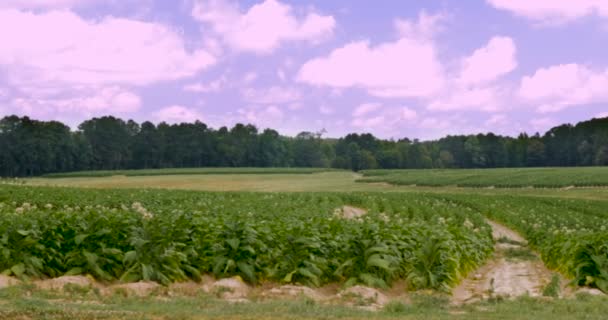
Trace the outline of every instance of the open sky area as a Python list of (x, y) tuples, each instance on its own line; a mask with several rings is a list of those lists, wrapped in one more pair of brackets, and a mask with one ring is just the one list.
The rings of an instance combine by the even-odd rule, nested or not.
[(474, 0), (460, 1), (438, 0), (379, 1), (297, 0), (1, 0), (0, 9), (0, 116), (16, 114), (43, 120), (59, 120), (74, 128), (85, 119), (110, 114), (126, 119), (169, 123), (202, 121), (215, 128), (239, 122), (274, 128), (284, 135), (294, 135), (301, 131), (327, 131), (326, 136), (337, 137), (350, 132), (370, 132), (381, 138), (407, 138), (434, 139), (445, 135), (485, 132), (514, 135), (520, 132), (543, 132), (553, 126), (608, 115), (608, 0)]

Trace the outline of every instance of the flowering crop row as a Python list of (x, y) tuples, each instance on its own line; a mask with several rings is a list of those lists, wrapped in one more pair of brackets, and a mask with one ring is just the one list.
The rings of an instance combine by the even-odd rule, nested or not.
[[(142, 280), (157, 281), (164, 284), (190, 279), (197, 280), (204, 274), (212, 274), (218, 277), (239, 276), (252, 283), (267, 281), (316, 285), (334, 282), (375, 286), (389, 286), (394, 280), (403, 279), (413, 288), (447, 289), (482, 263), (491, 254), (493, 246), (490, 229), (481, 214), (469, 208), (436, 197), (416, 195), (368, 193), (211, 193), (157, 190), (92, 190), (4, 185), (0, 190), (0, 272), (17, 276), (39, 278), (88, 273), (101, 280), (130, 282)], [(336, 215), (336, 209), (345, 205), (365, 208), (370, 212), (352, 220)]]

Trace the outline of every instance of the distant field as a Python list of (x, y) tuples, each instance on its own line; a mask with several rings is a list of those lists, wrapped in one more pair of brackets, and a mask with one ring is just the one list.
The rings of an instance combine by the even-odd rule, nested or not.
[(193, 175), (216, 174), (308, 174), (333, 171), (339, 171), (335, 169), (321, 168), (260, 168), (246, 167), (244, 168), (184, 168), (162, 169), (123, 170), (80, 171), (74, 172), (46, 174), (42, 177), (49, 178), (91, 177), (131, 176), (151, 176), (174, 175)]
[(549, 188), (560, 188), (572, 186), (579, 187), (589, 187), (608, 186), (608, 167), (581, 167), (577, 168), (511, 168), (489, 169), (438, 169), (416, 170), (368, 170), (363, 172), (364, 177), (357, 182), (383, 182), (395, 185), (438, 186), (477, 187), (520, 188), (526, 187)]

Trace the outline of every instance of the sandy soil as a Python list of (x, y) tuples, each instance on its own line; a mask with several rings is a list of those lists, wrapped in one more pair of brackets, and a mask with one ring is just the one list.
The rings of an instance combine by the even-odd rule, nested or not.
[(545, 267), (540, 259), (530, 260), (509, 259), (505, 258), (505, 251), (511, 249), (524, 249), (526, 242), (524, 238), (514, 231), (493, 221), (487, 221), (493, 227), (493, 238), (497, 240), (505, 238), (523, 245), (497, 242), (495, 246), (495, 255), (493, 259), (472, 274), (453, 290), (452, 302), (456, 304), (469, 303), (493, 297), (507, 297), (512, 298), (527, 295), (535, 297), (542, 296), (543, 289), (551, 280), (553, 273)]

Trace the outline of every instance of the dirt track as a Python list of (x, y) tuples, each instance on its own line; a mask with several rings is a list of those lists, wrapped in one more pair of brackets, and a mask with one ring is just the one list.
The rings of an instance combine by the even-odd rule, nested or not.
[(534, 296), (541, 296), (544, 288), (550, 281), (553, 274), (547, 269), (539, 258), (533, 259), (527, 259), (507, 258), (506, 253), (510, 250), (527, 250), (526, 240), (516, 232), (504, 226), (493, 221), (487, 221), (493, 229), (493, 237), (496, 242), (495, 249), (495, 256), (486, 264), (472, 274), (453, 290), (452, 303), (457, 304), (469, 303), (494, 297), (516, 297), (525, 295)]

